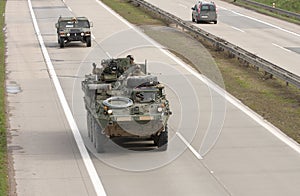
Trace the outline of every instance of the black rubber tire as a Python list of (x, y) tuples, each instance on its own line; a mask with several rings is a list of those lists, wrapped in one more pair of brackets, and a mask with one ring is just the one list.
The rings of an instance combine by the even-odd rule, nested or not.
[(98, 153), (103, 153), (104, 151), (104, 145), (107, 140), (106, 136), (103, 133), (102, 135), (102, 130), (100, 126), (99, 126), (97, 122), (95, 124), (95, 136), (94, 140), (95, 140), (94, 142), (97, 154)]
[(195, 22), (195, 20), (192, 14), (192, 22)]
[(91, 37), (86, 37), (86, 45), (87, 47), (91, 47)]
[(214, 21), (214, 24), (217, 24), (217, 21)]
[(91, 115), (88, 111), (87, 113), (87, 125), (88, 137), (91, 138)]
[(164, 132), (161, 132), (159, 136), (157, 138), (156, 144), (158, 148), (159, 151), (166, 151), (168, 146), (168, 129), (166, 125)]
[(60, 38), (58, 38), (58, 44), (60, 44)]
[(65, 46), (64, 38), (60, 38), (60, 48), (64, 48)]
[(95, 137), (95, 121), (92, 115), (91, 114), (91, 118), (89, 119), (91, 119), (90, 128), (91, 129), (90, 134), (90, 140), (93, 144), (95, 139), (94, 140)]

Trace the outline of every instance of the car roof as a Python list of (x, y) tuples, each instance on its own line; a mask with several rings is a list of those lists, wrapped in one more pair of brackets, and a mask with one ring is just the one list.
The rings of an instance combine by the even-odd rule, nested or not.
[(76, 19), (77, 20), (89, 20), (85, 17), (73, 17), (69, 16), (65, 17), (60, 16), (59, 19), (59, 21), (68, 21)]
[(205, 4), (214, 5), (216, 4), (212, 1), (208, 2), (210, 1), (199, 1), (198, 4), (203, 4), (201, 5)]

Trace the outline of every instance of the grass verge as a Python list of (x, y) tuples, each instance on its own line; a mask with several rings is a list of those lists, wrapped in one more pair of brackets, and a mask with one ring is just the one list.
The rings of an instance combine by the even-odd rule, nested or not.
[(146, 24), (151, 25), (164, 25), (164, 22), (163, 22), (152, 17), (151, 14), (146, 13), (143, 9), (139, 9), (129, 3), (131, 1), (129, 0), (103, 0), (101, 1), (114, 10), (133, 24), (138, 25), (142, 25)]
[(0, 37), (0, 195), (8, 195), (8, 180), (7, 175), (8, 177), (7, 162), (7, 151), (6, 128), (5, 107), (5, 95), (4, 91), (5, 69), (5, 46), (3, 29), (4, 27), (4, 15), (3, 15), (5, 11), (5, 1), (0, 1), (0, 12), (1, 16), (0, 21), (0, 26), (1, 30)]
[[(238, 0), (234, 1), (235, 0), (222, 0), (228, 2), (229, 2), (242, 7), (249, 9), (254, 10), (260, 13), (267, 15), (296, 24), (300, 24), (300, 21), (295, 18), (293, 18), (283, 15), (272, 12), (256, 6), (254, 6)], [(272, 6), (272, 3), (275, 2), (277, 8), (278, 8), (292, 12), (296, 13), (300, 13), (300, 1), (298, 0), (291, 0), (288, 4), (286, 0), (252, 0), (266, 5)]]
[(281, 9), (296, 13), (300, 13), (300, 1), (298, 0), (253, 0), (253, 1), (264, 4), (269, 6), (273, 6), (273, 2), (275, 5), (275, 7)]
[[(270, 78), (262, 72), (257, 70), (253, 67), (244, 65), (234, 58), (228, 58), (228, 56), (223, 53), (215, 51), (214, 48), (206, 47), (214, 58), (222, 74), (227, 91), (240, 100), (246, 105), (270, 122), (296, 141), (300, 144), (300, 90), (292, 86), (286, 86), (285, 82), (275, 78)], [(113, 5), (112, 8), (113, 9), (130, 22), (137, 25), (143, 24), (144, 25), (153, 25), (153, 20), (155, 24), (164, 24), (164, 22), (159, 22), (155, 19), (148, 20), (151, 15), (128, 3), (130, 1), (114, 0), (103, 0), (108, 6)], [(130, 11), (126, 11), (124, 6), (118, 6), (118, 4), (128, 4)], [(147, 21), (151, 21), (151, 23), (147, 23)]]

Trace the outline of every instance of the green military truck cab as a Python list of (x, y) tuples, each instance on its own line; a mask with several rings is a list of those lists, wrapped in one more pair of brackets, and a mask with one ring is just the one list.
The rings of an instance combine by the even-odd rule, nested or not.
[(90, 21), (85, 17), (62, 17), (60, 16), (57, 23), (56, 22), (55, 26), (57, 30), (58, 42), (60, 46), (60, 48), (64, 48), (66, 43), (68, 43), (72, 41), (80, 41), (87, 44), (86, 45), (87, 47), (91, 47), (91, 32), (90, 27), (92, 27), (92, 25)]

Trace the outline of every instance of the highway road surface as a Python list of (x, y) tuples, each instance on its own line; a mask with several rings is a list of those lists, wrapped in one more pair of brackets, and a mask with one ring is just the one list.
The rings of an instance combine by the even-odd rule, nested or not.
[[(218, 18), (218, 24), (194, 24), (200, 28), (231, 43), (240, 47), (268, 61), (293, 73), (300, 76), (300, 68), (299, 64), (300, 60), (300, 25), (293, 24), (245, 9), (225, 2), (220, 0), (214, 0), (217, 6)], [(195, 0), (167, 0), (163, 1), (157, 0), (145, 0), (148, 2), (186, 21), (191, 21), (192, 12), (191, 8), (195, 4)]]
[[(275, 196), (290, 195), (299, 195), (300, 173), (300, 150), (298, 145), (285, 136), (277, 129), (181, 61), (101, 3), (94, 0), (84, 0), (18, 1), (8, 0), (5, 14), (6, 22), (7, 51), (6, 66), (7, 79), (6, 85), (20, 90), (7, 95), (8, 109), (9, 137), (8, 148), (13, 161), (14, 179), (16, 184), (15, 195), (23, 196), (72, 195), (185, 195), (222, 196), (227, 195), (248, 196), (271, 195)], [(142, 146), (137, 152), (127, 147), (121, 147), (112, 142), (107, 143), (104, 154), (97, 154), (87, 138), (86, 115), (83, 103), (80, 81), (91, 71), (93, 62), (100, 63), (102, 58), (122, 57), (132, 53), (138, 62), (142, 62), (146, 59), (151, 73), (156, 74), (165, 85), (173, 114), (170, 120), (169, 147), (166, 152), (157, 152)], [(60, 15), (79, 16), (87, 16), (93, 23), (93, 40), (91, 49), (80, 43), (71, 43), (63, 49), (59, 48), (54, 25)], [(216, 75), (220, 74), (216, 68)]]

